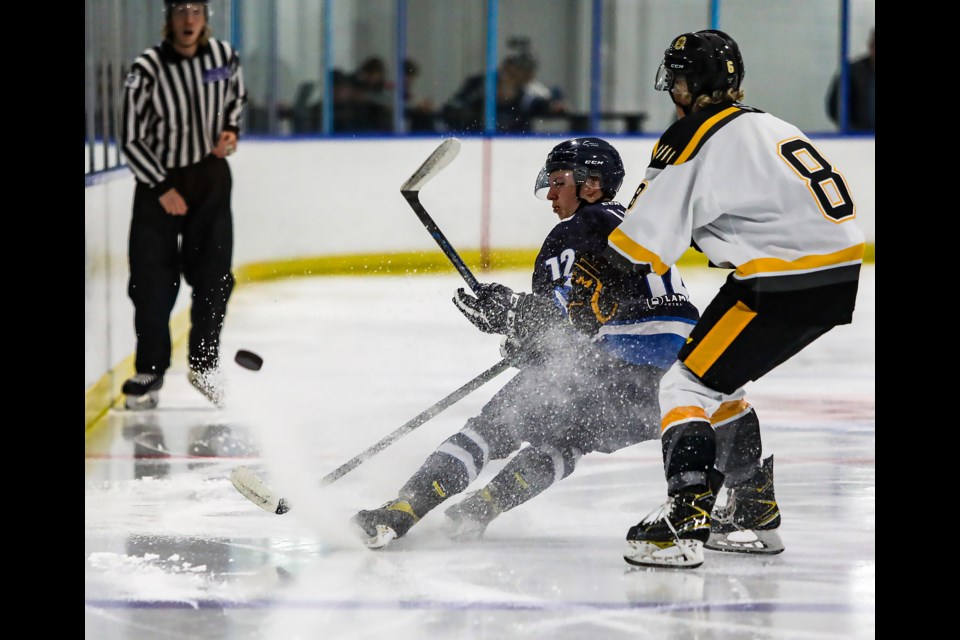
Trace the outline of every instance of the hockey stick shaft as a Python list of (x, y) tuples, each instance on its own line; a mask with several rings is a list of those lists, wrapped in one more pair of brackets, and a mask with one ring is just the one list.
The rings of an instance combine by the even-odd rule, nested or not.
[(505, 358), (483, 372), (394, 431), (347, 462), (325, 476), (321, 481), (321, 485), (327, 485), (335, 481), (390, 445), (405, 435), (423, 424), (501, 373), (511, 366)]
[(471, 289), (476, 293), (479, 286), (479, 282), (423, 206), (419, 199), (419, 194), (424, 185), (449, 164), (459, 154), (460, 142), (455, 138), (447, 138), (436, 149), (401, 187), (401, 193), (424, 226)]
[[(400, 427), (396, 430), (322, 478), (321, 485), (326, 486), (336, 481), (405, 435), (418, 427), (510, 367), (508, 361), (504, 359), (483, 372)], [(230, 476), (231, 483), (242, 495), (262, 509), (281, 515), (292, 508), (291, 503), (266, 484), (257, 474), (247, 467), (240, 466), (234, 468)]]

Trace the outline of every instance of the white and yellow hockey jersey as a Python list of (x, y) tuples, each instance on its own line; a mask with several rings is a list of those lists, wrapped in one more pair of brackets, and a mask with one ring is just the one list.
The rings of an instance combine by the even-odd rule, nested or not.
[(624, 259), (663, 275), (691, 245), (706, 255), (713, 266), (734, 269), (732, 276), (754, 291), (793, 291), (857, 280), (864, 251), (865, 236), (855, 221), (856, 207), (844, 177), (797, 127), (764, 112), (743, 105), (728, 103), (709, 107), (677, 121), (663, 135), (654, 147), (650, 165), (630, 204), (626, 218), (609, 236), (609, 246)]

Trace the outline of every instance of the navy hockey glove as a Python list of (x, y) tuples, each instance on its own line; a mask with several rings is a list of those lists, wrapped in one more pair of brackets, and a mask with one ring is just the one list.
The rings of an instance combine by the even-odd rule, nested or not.
[(521, 306), (523, 298), (532, 294), (513, 292), (510, 288), (500, 284), (494, 283), (479, 285), (476, 298), (462, 288), (458, 289), (453, 299), (454, 303), (464, 316), (483, 332), (497, 334), (508, 334), (515, 323), (516, 314)]
[(619, 306), (614, 296), (605, 288), (600, 278), (600, 270), (592, 263), (581, 257), (576, 260), (571, 271), (570, 283), (571, 289), (568, 296), (568, 316), (571, 323), (579, 331), (588, 335), (594, 335), (599, 328), (614, 316)]

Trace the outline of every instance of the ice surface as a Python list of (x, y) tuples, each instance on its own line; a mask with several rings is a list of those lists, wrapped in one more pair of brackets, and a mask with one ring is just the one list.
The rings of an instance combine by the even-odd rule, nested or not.
[[(183, 357), (168, 374), (158, 410), (140, 414), (112, 412), (105, 423), (87, 435), (85, 471), (85, 637), (89, 639), (410, 638), (692, 639), (697, 638), (875, 638), (875, 268), (864, 269), (855, 323), (835, 330), (747, 390), (762, 421), (765, 454), (776, 454), (777, 493), (783, 515), (784, 554), (764, 558), (708, 552), (704, 566), (694, 570), (636, 570), (621, 560), (626, 529), (664, 501), (665, 491), (659, 442), (646, 442), (615, 453), (586, 455), (574, 474), (530, 502), (498, 518), (480, 543), (453, 543), (442, 535), (442, 508), (430, 513), (405, 537), (382, 551), (363, 549), (346, 524), (353, 512), (385, 503), (441, 440), (458, 429), (513, 373), (509, 370), (327, 487), (320, 479), (499, 360), (498, 337), (477, 332), (449, 301), (462, 280), (455, 275), (306, 278), (240, 286), (232, 298), (222, 341), (229, 406), (215, 411), (187, 382)], [(280, 517), (259, 509), (235, 491), (226, 478), (238, 463), (259, 470), (294, 503), (296, 509)], [(698, 307), (707, 303), (726, 272), (692, 268), (683, 274)], [(480, 278), (529, 291), (529, 273), (513, 272), (477, 273)], [(256, 373), (233, 364), (233, 353), (242, 347), (263, 356), (264, 367)], [(503, 463), (490, 463), (477, 484), (492, 476)]]

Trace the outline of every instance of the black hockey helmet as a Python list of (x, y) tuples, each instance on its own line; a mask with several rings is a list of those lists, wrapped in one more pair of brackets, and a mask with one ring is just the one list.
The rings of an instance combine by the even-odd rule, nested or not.
[(724, 42), (724, 46), (722, 50), (722, 56), (725, 59), (731, 59), (736, 69), (737, 77), (731, 88), (736, 89), (740, 88), (745, 75), (745, 68), (739, 47), (735, 40), (725, 32), (717, 29), (707, 29), (697, 33), (714, 34), (720, 37)]
[(664, 58), (656, 75), (655, 88), (661, 91), (668, 91), (672, 89), (676, 78), (680, 76), (685, 78), (689, 92), (695, 97), (729, 89), (738, 90), (743, 77), (743, 64), (738, 45), (728, 34), (718, 30), (704, 30), (698, 32), (681, 34), (674, 39), (664, 53)]
[(557, 145), (548, 153), (546, 160), (538, 175), (534, 191), (538, 198), (544, 199), (549, 188), (549, 176), (551, 172), (562, 169), (571, 169), (578, 188), (589, 177), (598, 177), (605, 196), (611, 199), (615, 197), (623, 181), (625, 171), (620, 155), (614, 147), (604, 140), (596, 137), (585, 137), (568, 140)]

